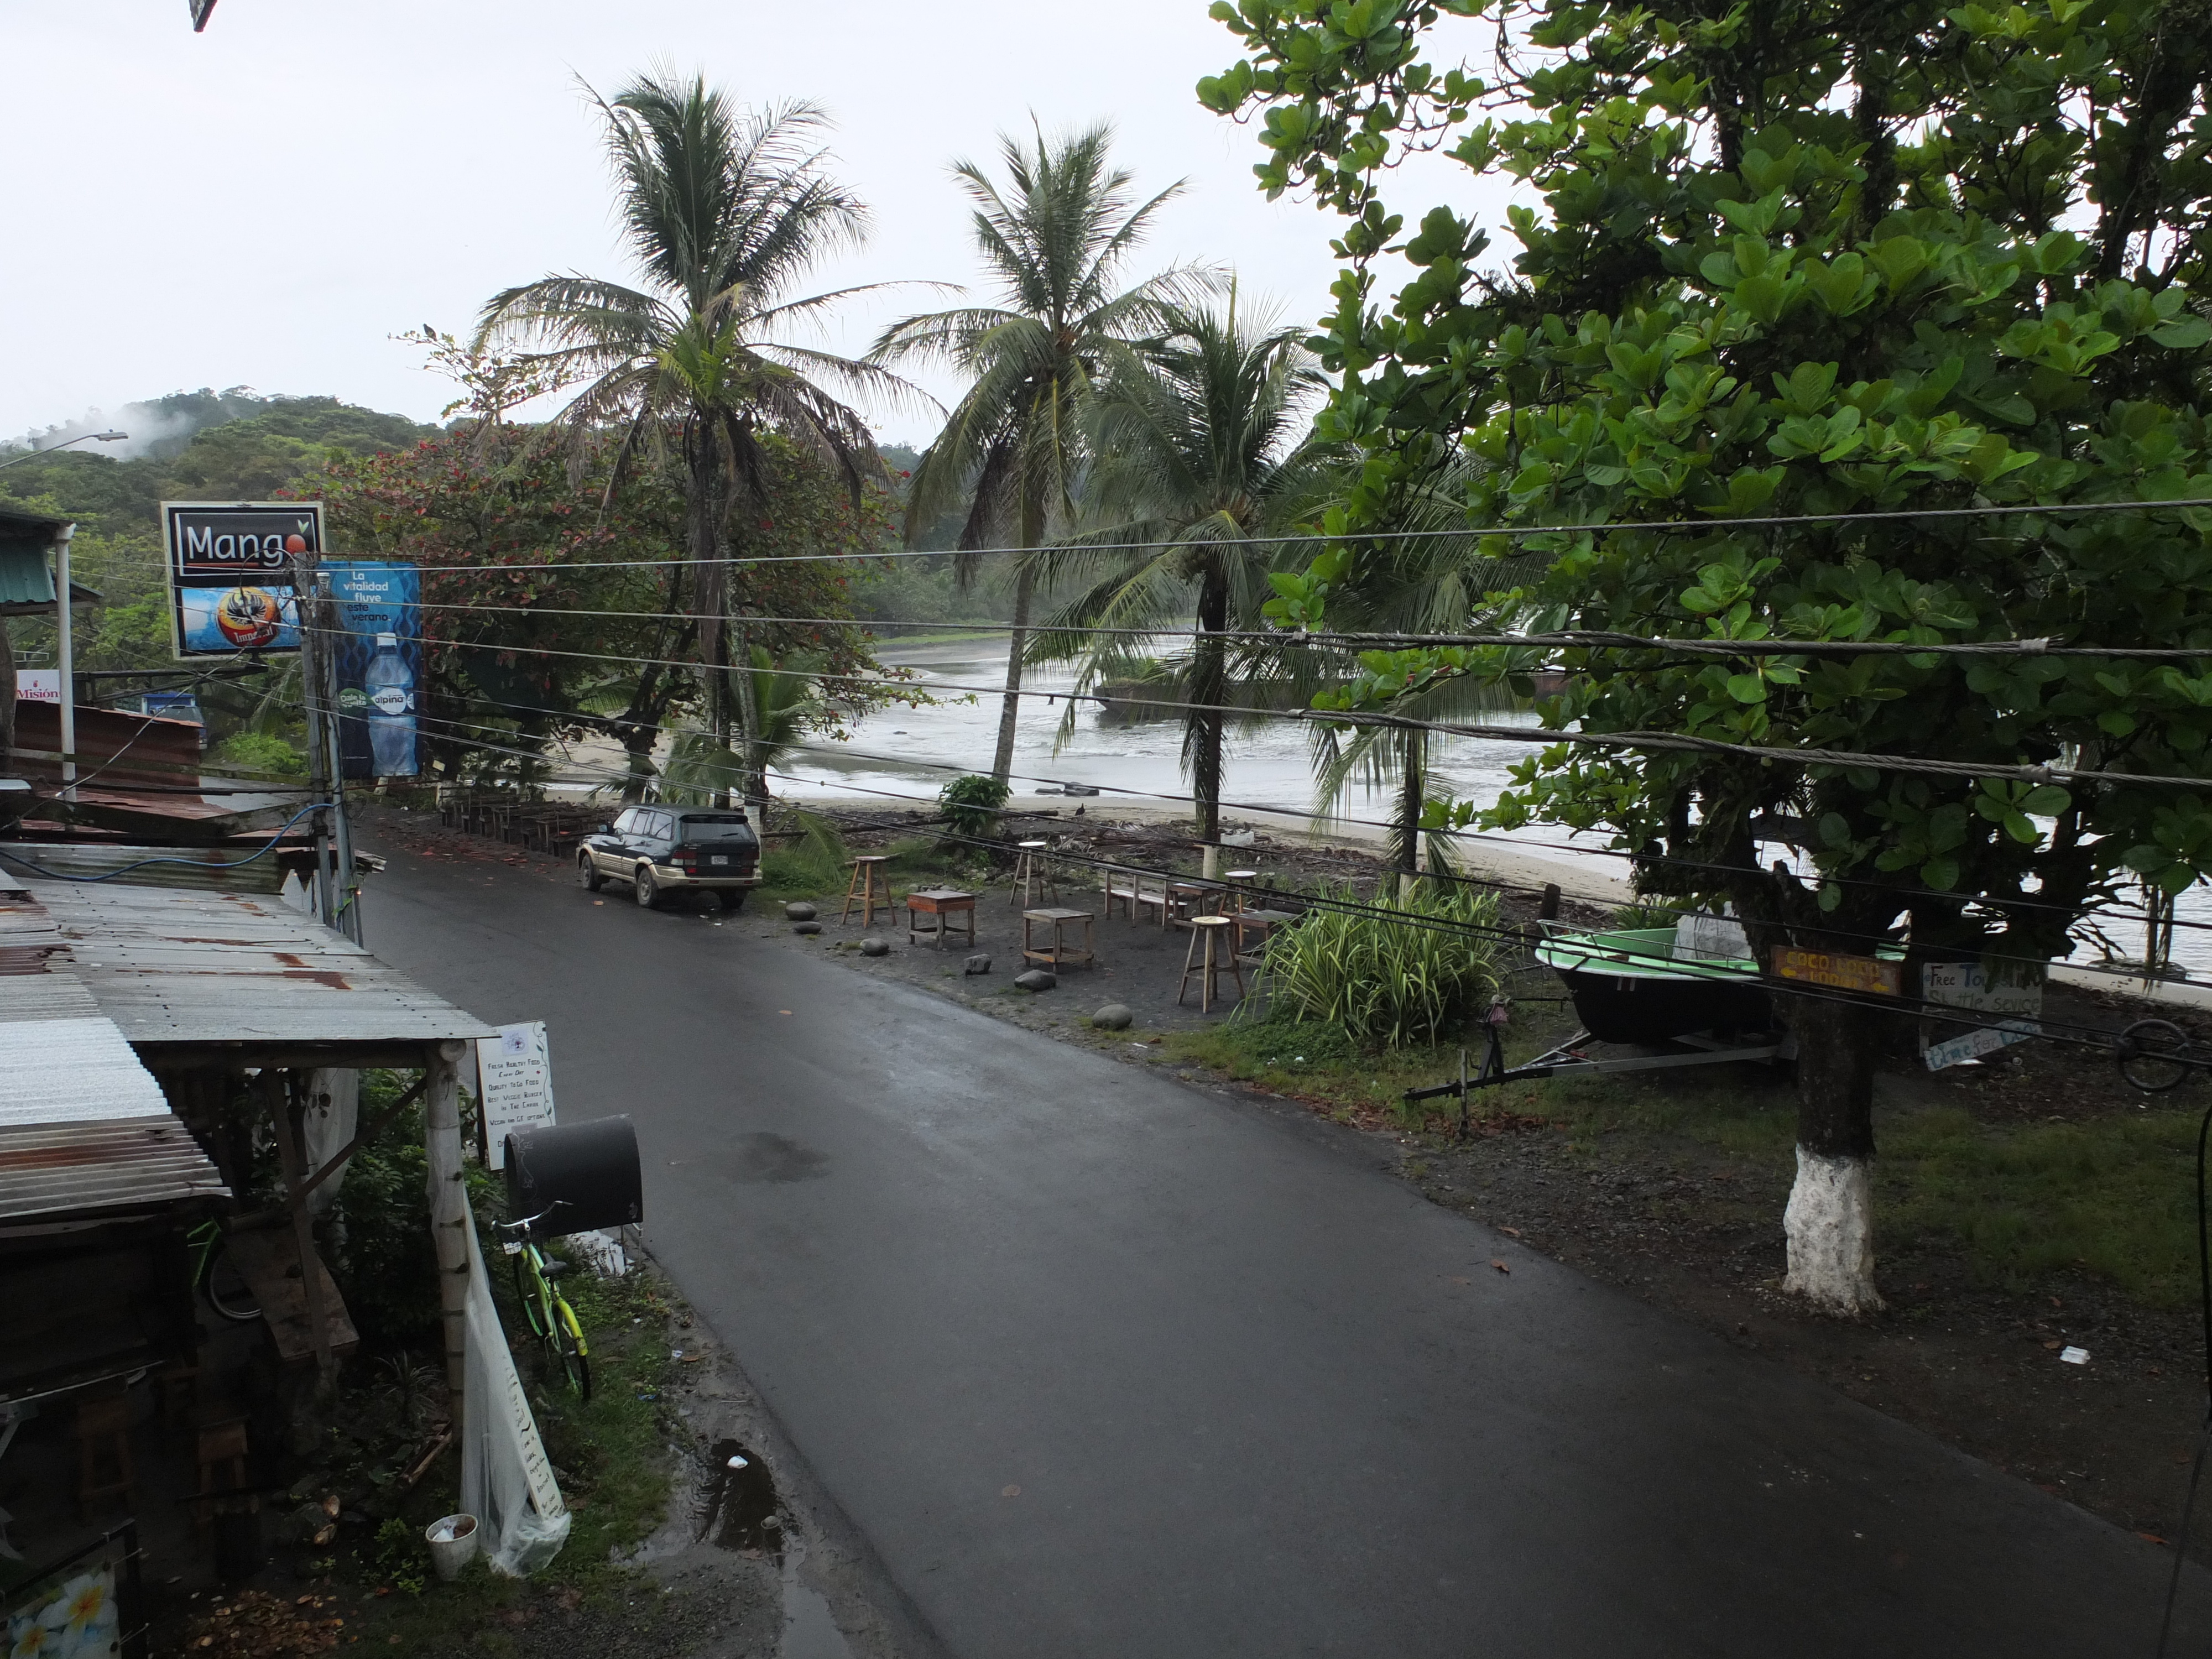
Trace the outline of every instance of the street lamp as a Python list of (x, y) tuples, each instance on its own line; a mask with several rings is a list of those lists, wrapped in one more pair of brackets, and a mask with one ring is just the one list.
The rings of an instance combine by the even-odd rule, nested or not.
[(126, 441), (130, 434), (118, 430), (110, 430), (102, 432), (82, 434), (43, 449), (36, 449), (0, 462), (0, 469), (40, 456), (53, 453), (74, 444), (89, 441), (106, 443)]

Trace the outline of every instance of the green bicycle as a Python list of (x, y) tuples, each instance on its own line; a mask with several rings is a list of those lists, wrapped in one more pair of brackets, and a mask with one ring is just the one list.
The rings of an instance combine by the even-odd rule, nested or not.
[(186, 1234), (186, 1243), (191, 1253), (191, 1283), (216, 1313), (233, 1322), (249, 1322), (261, 1318), (262, 1311), (253, 1293), (232, 1261), (225, 1247), (226, 1237), (219, 1222), (212, 1218)]
[(493, 1224), (505, 1254), (511, 1257), (517, 1297), (532, 1332), (547, 1349), (549, 1370), (556, 1366), (582, 1401), (590, 1401), (592, 1389), (587, 1346), (574, 1310), (557, 1288), (557, 1279), (570, 1269), (568, 1261), (548, 1258), (538, 1246), (536, 1228), (565, 1202), (559, 1200), (538, 1215), (514, 1222)]

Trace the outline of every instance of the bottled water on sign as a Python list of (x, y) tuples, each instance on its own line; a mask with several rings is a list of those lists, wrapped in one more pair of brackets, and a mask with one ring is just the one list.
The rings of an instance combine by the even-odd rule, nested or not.
[(399, 652), (396, 634), (378, 634), (375, 653), (363, 671), (362, 684), (368, 704), (368, 723), (374, 773), (378, 776), (412, 775), (416, 773), (413, 674)]

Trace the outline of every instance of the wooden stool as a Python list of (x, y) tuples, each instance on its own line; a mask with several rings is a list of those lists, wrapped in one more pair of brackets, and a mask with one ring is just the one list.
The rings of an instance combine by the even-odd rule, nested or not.
[(164, 1429), (173, 1428), (183, 1421), (197, 1402), (200, 1370), (197, 1363), (177, 1362), (166, 1366), (155, 1374), (154, 1380), (159, 1401), (160, 1422)]
[[(77, 1404), (76, 1425), (79, 1447), (78, 1502), (81, 1519), (88, 1519), (99, 1500), (121, 1496), (126, 1507), (135, 1507), (135, 1473), (129, 1440), (131, 1403), (126, 1395), (114, 1395), (81, 1400)], [(103, 1458), (110, 1468), (102, 1470)]]
[(1252, 868), (1224, 871), (1222, 879), (1232, 884), (1225, 896), (1221, 913), (1233, 917), (1243, 913), (1248, 887), (1257, 881), (1261, 872)]
[(1236, 925), (1231, 918), (1218, 915), (1194, 915), (1188, 920), (1193, 933), (1178, 995), (1178, 1006), (1182, 1006), (1190, 977), (1196, 974), (1201, 978), (1201, 1013), (1208, 1012), (1218, 994), (1218, 978), (1224, 968), (1233, 975), (1240, 1001), (1244, 993), (1240, 968), (1234, 948), (1226, 948), (1228, 931)]
[(890, 855), (860, 855), (853, 860), (853, 872), (841, 921), (848, 920), (853, 904), (859, 901), (863, 908), (863, 927), (872, 926), (874, 908), (895, 910), (885, 873), (879, 867), (890, 861)]
[(933, 930), (927, 935), (933, 940), (933, 948), (940, 950), (951, 917), (957, 915), (964, 919), (966, 945), (972, 949), (975, 940), (975, 894), (953, 889), (925, 889), (910, 891), (907, 902), (909, 913), (909, 945), (917, 942), (916, 917), (926, 913), (936, 918)]
[(1042, 839), (1018, 842), (1018, 856), (1013, 876), (1012, 901), (1016, 907), (1026, 908), (1041, 898), (1058, 898), (1056, 877), (1047, 853), (1048, 843)]
[[(1024, 911), (1023, 961), (1049, 964), (1056, 973), (1063, 964), (1096, 965), (1092, 929), (1094, 913), (1060, 908), (1036, 908)], [(1032, 927), (1038, 922), (1049, 923), (1052, 932), (1049, 949), (1038, 950), (1032, 939)], [(1070, 948), (1064, 943), (1064, 927), (1079, 921), (1082, 925), (1083, 943), (1080, 948)]]
[[(201, 1501), (245, 1491), (249, 1487), (248, 1466), (249, 1448), (246, 1418), (228, 1417), (201, 1423), (197, 1432), (198, 1496)], [(195, 1525), (204, 1531), (212, 1524), (216, 1506), (206, 1501), (195, 1502)], [(228, 1477), (219, 1483), (218, 1475)]]

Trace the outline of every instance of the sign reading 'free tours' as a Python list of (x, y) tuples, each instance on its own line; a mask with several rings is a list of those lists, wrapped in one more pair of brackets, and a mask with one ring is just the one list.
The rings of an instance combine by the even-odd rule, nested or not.
[(319, 556), (323, 547), (321, 503), (307, 501), (225, 503), (164, 502), (161, 507), (175, 654), (183, 659), (298, 651), (300, 642), (292, 560), (300, 556)]

